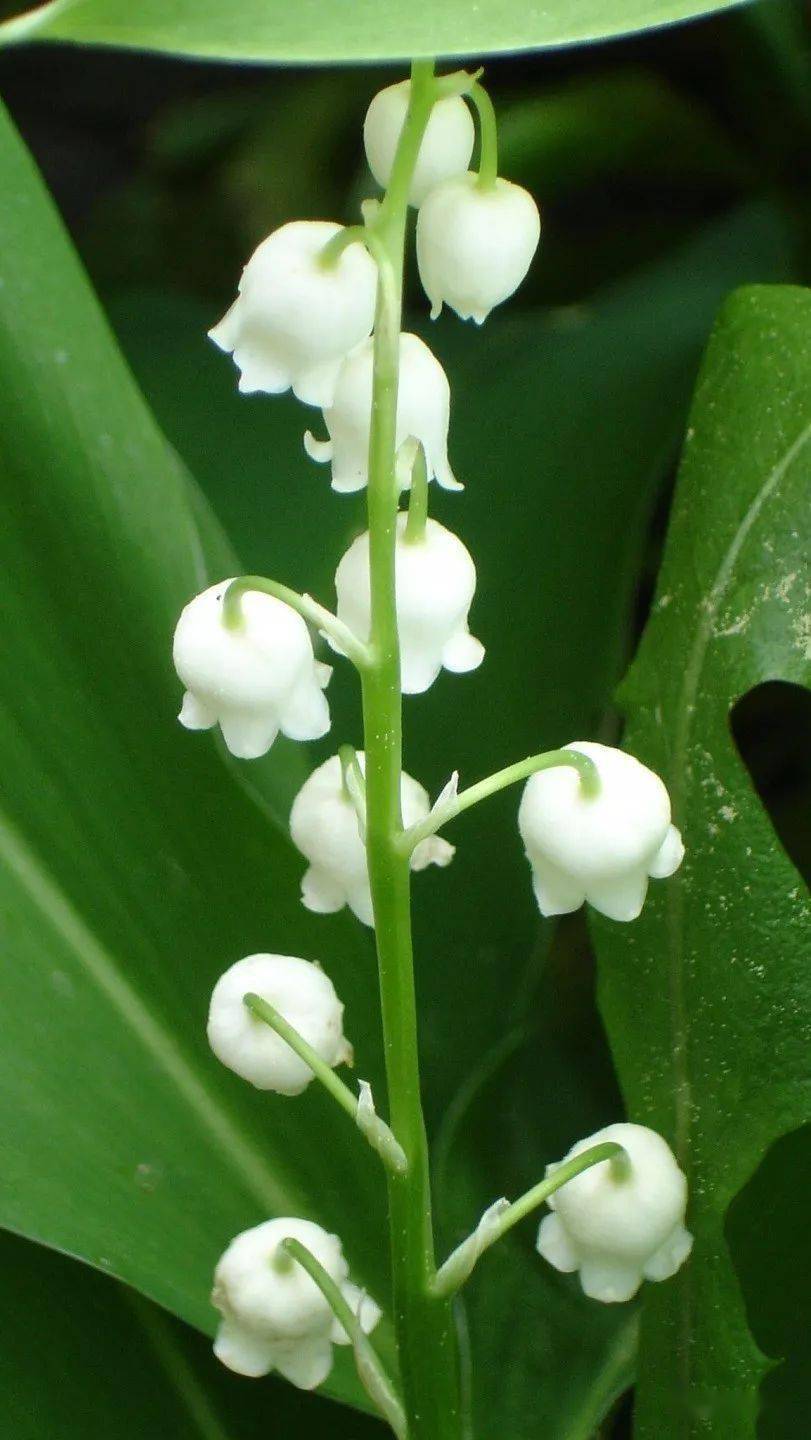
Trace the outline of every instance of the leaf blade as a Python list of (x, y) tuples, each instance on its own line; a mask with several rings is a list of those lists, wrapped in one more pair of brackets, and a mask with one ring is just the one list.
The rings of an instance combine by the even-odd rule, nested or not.
[(301, 62), (400, 60), (481, 55), (581, 44), (660, 27), (729, 8), (742, 0), (578, 0), (577, 5), (559, 3), (529, 8), (519, 0), (490, 0), (486, 6), (471, 7), (465, 0), (448, 0), (440, 7), (427, 0), (380, 7), (375, 0), (335, 0), (326, 8), (321, 0), (304, 0), (294, 8), (279, 0), (247, 0), (233, 9), (208, 0), (142, 0), (136, 10), (125, 0), (53, 0), (48, 4), (0, 27), (0, 41), (34, 39), (110, 45), (229, 60)]
[[(737, 293), (721, 312), (697, 388), (658, 598), (639, 654), (621, 692), (629, 717), (628, 746), (667, 780), (688, 846), (683, 870), (652, 896), (630, 935), (604, 923), (594, 924), (602, 967), (601, 1001), (631, 1112), (670, 1137), (690, 1177), (696, 1248), (690, 1264), (669, 1285), (650, 1290), (643, 1319), (639, 1435), (739, 1437), (754, 1435), (758, 1384), (769, 1367), (752, 1340), (723, 1233), (725, 1211), (773, 1141), (808, 1118), (807, 1047), (811, 1029), (811, 992), (803, 959), (809, 910), (800, 878), (779, 844), (730, 736), (729, 713), (734, 701), (762, 680), (784, 678), (807, 684), (811, 673), (806, 636), (808, 574), (801, 532), (811, 493), (810, 296), (797, 288), (753, 288)], [(656, 957), (665, 954), (667, 982), (663, 986)]]

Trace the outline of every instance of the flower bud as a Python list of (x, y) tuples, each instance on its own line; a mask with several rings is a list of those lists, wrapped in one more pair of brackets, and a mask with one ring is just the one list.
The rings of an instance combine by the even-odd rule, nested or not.
[[(468, 106), (460, 96), (447, 96), (435, 101), (418, 153), (408, 198), (412, 207), (421, 205), (430, 189), (438, 183), (466, 171), (472, 154), (475, 135), (474, 123)], [(376, 94), (369, 105), (364, 124), (364, 143), (369, 166), (375, 179), (382, 188), (387, 187), (410, 99), (410, 81), (406, 80), (387, 87)]]
[(314, 1077), (311, 1069), (270, 1026), (252, 1013), (244, 1003), (245, 994), (254, 993), (271, 1004), (331, 1068), (352, 1061), (352, 1049), (344, 1037), (342, 1027), (343, 1007), (327, 974), (317, 965), (295, 957), (272, 954), (255, 954), (236, 962), (220, 977), (211, 996), (207, 1033), (211, 1048), (222, 1063), (256, 1087), (289, 1096), (302, 1093)]
[(445, 302), (464, 320), (471, 318), (481, 325), (493, 307), (510, 297), (525, 278), (540, 238), (540, 216), (534, 200), (526, 190), (499, 177), (491, 186), (482, 186), (476, 174), (468, 172), (433, 188), (419, 212), (417, 223), (417, 255), (420, 278), (431, 305), (432, 319), (438, 316)]
[(191, 730), (207, 730), (219, 722), (226, 746), (237, 758), (258, 758), (267, 752), (280, 731), (293, 740), (317, 739), (330, 729), (329, 709), (323, 691), (332, 671), (316, 661), (306, 623), (293, 609), (270, 595), (254, 591), (245, 592), (240, 599), (242, 623), (236, 630), (224, 625), (223, 598), (231, 581), (225, 580), (196, 596), (182, 611), (174, 636), (173, 657), (177, 674), (187, 688), (179, 716), (181, 724)]
[(614, 748), (591, 742), (574, 742), (565, 748), (587, 755), (597, 768), (600, 789), (595, 796), (584, 793), (577, 770), (565, 765), (533, 774), (525, 785), (517, 823), (533, 873), (533, 887), (541, 913), (548, 916), (575, 911), (586, 901), (611, 919), (629, 921), (639, 916), (645, 899), (649, 877), (664, 878), (677, 870), (685, 853), (679, 832), (672, 824), (669, 796), (662, 780), (633, 757)]
[(258, 1377), (277, 1371), (299, 1388), (310, 1390), (322, 1383), (332, 1368), (332, 1345), (350, 1343), (344, 1328), (337, 1323), (322, 1293), (301, 1265), (283, 1247), (284, 1239), (295, 1239), (305, 1246), (340, 1287), (367, 1334), (380, 1320), (380, 1308), (348, 1281), (348, 1268), (339, 1239), (312, 1222), (294, 1218), (277, 1218), (241, 1233), (228, 1245), (215, 1270), (212, 1302), (223, 1316), (214, 1344), (214, 1353), (230, 1369), (243, 1376)]
[[(414, 446), (403, 446), (412, 437), (424, 446), (429, 480), (434, 478), (446, 489), (460, 489), (448, 463), (447, 446), (450, 410), (450, 387), (442, 366), (422, 340), (409, 332), (400, 335), (400, 365), (396, 422), (397, 480), (400, 489), (410, 488)], [(324, 419), (330, 437), (329, 441), (316, 441), (309, 431), (304, 438), (305, 449), (312, 459), (321, 462), (332, 461), (332, 489), (346, 493), (362, 489), (368, 483), (368, 461), (373, 389), (373, 341), (369, 339), (346, 358), (338, 376), (332, 405), (324, 410)]]
[(305, 221), (288, 223), (273, 232), (257, 248), (242, 273), (237, 300), (209, 334), (220, 349), (231, 353), (240, 372), (239, 391), (278, 394), (290, 388), (307, 405), (330, 405), (337, 374), (344, 356), (371, 333), (374, 320), (377, 279), (377, 267), (362, 244), (350, 244), (334, 262), (322, 263), (323, 248), (343, 227), (331, 222)]
[[(677, 1272), (692, 1250), (692, 1237), (684, 1225), (687, 1197), (687, 1182), (665, 1140), (650, 1128), (628, 1123), (610, 1125), (572, 1147), (561, 1164), (597, 1144), (612, 1141), (622, 1145), (628, 1157), (601, 1161), (565, 1183), (547, 1202), (553, 1213), (542, 1220), (537, 1239), (538, 1252), (561, 1272), (579, 1271), (582, 1288), (588, 1296), (607, 1303), (631, 1300), (644, 1280), (663, 1281)], [(559, 1167), (555, 1163), (547, 1167), (547, 1176)]]
[[(366, 852), (354, 805), (344, 786), (340, 757), (335, 755), (312, 773), (297, 795), (291, 811), (290, 826), (292, 840), (310, 864), (302, 880), (302, 903), (315, 913), (334, 913), (347, 905), (362, 923), (373, 927), (374, 921)], [(431, 810), (428, 794), (419, 783), (403, 772), (401, 783), (401, 801), (404, 826), (408, 827), (426, 818)], [(410, 862), (412, 870), (419, 871), (431, 864), (447, 866), (453, 857), (455, 848), (437, 836), (431, 836), (415, 847)], [(357, 757), (361, 770), (365, 773), (365, 755), (359, 751)]]
[[(484, 656), (483, 645), (468, 632), (468, 612), (476, 589), (476, 567), (467, 549), (457, 537), (434, 520), (428, 519), (423, 536), (414, 542), (405, 536), (408, 516), (402, 511), (398, 517), (395, 555), (397, 616), (400, 646), (402, 691), (407, 694), (421, 694), (429, 688), (443, 667), (457, 674), (478, 668)], [(369, 532), (357, 538), (340, 561), (335, 578), (338, 617), (362, 639), (369, 640), (370, 608)]]

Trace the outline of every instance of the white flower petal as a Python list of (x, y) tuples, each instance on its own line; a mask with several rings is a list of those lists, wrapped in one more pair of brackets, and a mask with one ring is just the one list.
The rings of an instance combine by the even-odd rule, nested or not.
[(680, 1223), (662, 1246), (643, 1266), (643, 1273), (646, 1278), (653, 1281), (663, 1281), (673, 1276), (689, 1256), (693, 1247), (693, 1235)]
[(442, 666), (453, 673), (468, 673), (480, 667), (485, 655), (485, 649), (481, 642), (466, 630), (457, 633), (448, 640), (442, 651)]
[(548, 917), (571, 913), (579, 909), (585, 901), (585, 893), (581, 884), (561, 869), (552, 864), (539, 854), (533, 854), (531, 858), (533, 891), (541, 914)]
[(540, 1224), (537, 1237), (536, 1248), (543, 1257), (558, 1270), (564, 1273), (570, 1273), (577, 1270), (580, 1262), (577, 1253), (572, 1245), (558, 1216), (553, 1213), (544, 1216)]
[(273, 1352), (274, 1369), (297, 1388), (307, 1391), (315, 1390), (327, 1378), (332, 1368), (333, 1359), (331, 1339), (327, 1336), (301, 1340), (295, 1343), (275, 1345)]
[(279, 725), (266, 717), (254, 717), (247, 715), (222, 713), (219, 720), (224, 741), (230, 753), (238, 758), (247, 760), (261, 758), (271, 747), (279, 732)]
[(629, 922), (637, 918), (643, 908), (648, 886), (648, 878), (645, 873), (631, 872), (616, 878), (589, 881), (586, 890), (586, 900), (599, 912), (616, 921)]
[(605, 1303), (621, 1303), (629, 1301), (637, 1292), (642, 1282), (643, 1277), (640, 1269), (631, 1264), (597, 1258), (591, 1258), (582, 1262), (580, 1269), (580, 1280), (583, 1291), (587, 1296)]
[(274, 1368), (273, 1353), (273, 1343), (261, 1334), (228, 1319), (224, 1319), (219, 1325), (213, 1347), (216, 1358), (234, 1373), (251, 1378), (257, 1378), (267, 1375)]
[(210, 706), (206, 705), (190, 692), (186, 690), (184, 694), (181, 709), (178, 716), (180, 723), (186, 728), (193, 731), (205, 730), (213, 727), (217, 722), (217, 714), (215, 709)]
[(661, 879), (667, 878), (676, 872), (680, 866), (684, 857), (685, 849), (680, 832), (677, 827), (671, 824), (659, 850), (648, 864), (648, 873), (652, 878)]
[(301, 882), (301, 895), (303, 906), (315, 913), (328, 914), (340, 911), (347, 902), (344, 889), (324, 872), (313, 865), (306, 870)]

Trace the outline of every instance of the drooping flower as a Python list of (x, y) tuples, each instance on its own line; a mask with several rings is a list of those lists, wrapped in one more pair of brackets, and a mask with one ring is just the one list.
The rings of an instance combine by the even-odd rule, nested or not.
[(330, 715), (323, 689), (328, 682), (331, 668), (316, 662), (308, 629), (302, 618), (286, 604), (264, 593), (249, 591), (241, 597), (242, 624), (236, 629), (228, 628), (223, 619), (223, 600), (231, 580), (225, 580), (196, 596), (184, 609), (176, 627), (173, 650), (175, 669), (186, 688), (179, 720), (189, 730), (206, 730), (219, 723), (227, 748), (238, 758), (257, 758), (268, 751), (280, 730), (292, 740), (317, 739), (330, 729)]
[(312, 1279), (283, 1247), (284, 1239), (295, 1239), (305, 1246), (340, 1287), (366, 1334), (374, 1328), (380, 1317), (379, 1307), (347, 1279), (349, 1271), (339, 1238), (310, 1221), (278, 1217), (239, 1234), (226, 1249), (215, 1270), (212, 1303), (223, 1315), (214, 1344), (214, 1354), (230, 1369), (243, 1376), (258, 1377), (277, 1371), (300, 1389), (311, 1390), (323, 1382), (332, 1368), (332, 1345), (351, 1343), (343, 1327), (335, 1320), (325, 1298)]
[[(429, 479), (435, 478), (446, 489), (460, 489), (448, 463), (447, 448), (450, 411), (450, 388), (443, 368), (427, 346), (415, 334), (403, 333), (400, 337), (400, 365), (396, 422), (397, 478), (400, 489), (410, 488), (413, 447), (404, 445), (410, 438), (423, 443)], [(332, 488), (344, 494), (362, 489), (368, 483), (368, 460), (373, 388), (373, 340), (364, 341), (345, 361), (337, 378), (332, 405), (324, 409), (324, 419), (330, 438), (319, 442), (308, 431), (304, 438), (305, 449), (313, 460), (332, 463)]]
[(499, 177), (491, 186), (482, 186), (477, 175), (468, 171), (433, 188), (419, 211), (417, 223), (417, 259), (422, 284), (431, 303), (431, 316), (436, 319), (445, 303), (464, 320), (471, 318), (481, 325), (492, 308), (511, 296), (526, 276), (540, 238), (540, 218), (536, 202), (526, 190)]
[(650, 878), (664, 878), (676, 872), (685, 854), (679, 831), (672, 823), (669, 795), (660, 778), (628, 753), (593, 742), (574, 742), (565, 748), (581, 752), (592, 760), (599, 776), (599, 791), (595, 796), (584, 793), (577, 770), (564, 766), (534, 773), (527, 781), (519, 808), (519, 829), (533, 873), (533, 888), (542, 915), (550, 916), (575, 911), (586, 901), (610, 919), (632, 921), (642, 910)]
[[(473, 150), (475, 128), (469, 107), (460, 96), (445, 96), (435, 102), (421, 143), (414, 169), (408, 199), (412, 207), (421, 205), (431, 188), (438, 183), (467, 170)], [(386, 87), (375, 95), (369, 106), (364, 123), (364, 143), (369, 166), (375, 179), (383, 189), (387, 186), (410, 99), (411, 82), (407, 80)]]
[[(406, 695), (426, 692), (443, 667), (458, 674), (477, 668), (484, 656), (484, 647), (468, 630), (468, 614), (475, 590), (477, 569), (463, 542), (436, 521), (428, 518), (423, 536), (413, 541), (405, 534), (409, 516), (402, 511), (398, 517), (395, 555), (397, 616), (400, 646), (402, 690)], [(369, 532), (357, 538), (340, 561), (336, 574), (337, 614), (361, 639), (369, 639), (370, 611)]]
[[(561, 1272), (579, 1271), (581, 1286), (588, 1296), (609, 1303), (631, 1300), (644, 1280), (661, 1281), (673, 1276), (690, 1254), (693, 1238), (684, 1225), (687, 1197), (687, 1182), (665, 1140), (653, 1130), (634, 1124), (619, 1122), (573, 1145), (561, 1164), (597, 1144), (613, 1140), (626, 1150), (627, 1162), (602, 1161), (565, 1183), (547, 1202), (553, 1213), (542, 1219), (536, 1244), (540, 1254)], [(547, 1166), (547, 1174), (553, 1173), (559, 1165)]]
[[(290, 824), (292, 840), (310, 864), (302, 880), (302, 903), (316, 913), (334, 913), (347, 905), (364, 924), (373, 926), (374, 921), (366, 852), (355, 806), (345, 786), (340, 756), (333, 756), (311, 774), (297, 795), (291, 811)], [(431, 808), (428, 794), (416, 780), (402, 773), (401, 800), (404, 826), (408, 827), (426, 818)], [(422, 841), (412, 852), (411, 870), (419, 871), (431, 864), (447, 866), (453, 857), (454, 847), (436, 835)], [(365, 755), (360, 751), (357, 756), (361, 771), (365, 771)]]
[(269, 1002), (331, 1068), (352, 1061), (352, 1048), (344, 1037), (342, 1025), (343, 1007), (327, 974), (316, 964), (287, 955), (255, 954), (236, 962), (218, 980), (211, 997), (207, 1033), (211, 1048), (223, 1064), (258, 1088), (289, 1096), (301, 1094), (314, 1077), (311, 1069), (272, 1028), (255, 1015), (244, 1005), (244, 996), (250, 992)]
[(362, 244), (349, 244), (336, 260), (326, 264), (321, 261), (326, 244), (344, 228), (332, 222), (303, 221), (287, 223), (270, 234), (258, 247), (243, 270), (237, 299), (209, 335), (221, 349), (232, 354), (240, 373), (239, 390), (279, 394), (292, 387), (298, 398), (310, 405), (327, 406), (331, 403), (336, 377), (346, 354), (369, 335), (373, 327), (377, 278), (376, 266)]

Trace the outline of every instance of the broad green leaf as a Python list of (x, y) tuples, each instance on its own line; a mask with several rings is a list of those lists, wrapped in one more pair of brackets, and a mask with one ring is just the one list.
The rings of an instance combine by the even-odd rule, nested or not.
[[(0, 1077), (5, 1100), (0, 1223), (115, 1273), (204, 1330), (213, 1326), (208, 1294), (213, 1263), (232, 1234), (274, 1213), (307, 1214), (341, 1233), (357, 1274), (385, 1300), (384, 1202), (377, 1161), (320, 1092), (289, 1102), (252, 1091), (214, 1061), (203, 1038), (208, 995), (219, 972), (245, 952), (276, 949), (322, 960), (342, 995), (362, 1074), (380, 1079), (371, 946), (349, 923), (332, 925), (328, 939), (297, 902), (299, 864), (285, 835), (247, 795), (208, 737), (185, 735), (175, 721), (179, 689), (169, 661), (173, 623), (187, 597), (235, 564), (205, 507), (146, 410), (27, 155), (5, 118), (0, 133), (0, 174), (5, 201), (0, 219), (0, 455), (4, 500), (0, 561), (6, 683), (0, 709), (2, 978), (0, 982)], [(263, 788), (266, 798), (286, 793), (296, 776), (274, 751)], [(359, 1389), (344, 1358), (335, 1386), (357, 1398)]]
[(621, 696), (629, 715), (627, 746), (667, 779), (688, 855), (677, 877), (654, 887), (642, 918), (630, 927), (595, 925), (602, 966), (601, 1000), (630, 1113), (670, 1138), (690, 1178), (694, 1257), (674, 1281), (648, 1289), (643, 1318), (637, 1424), (641, 1440), (712, 1436), (714, 1440), (747, 1440), (755, 1434), (758, 1383), (769, 1366), (753, 1342), (723, 1232), (726, 1210), (774, 1141), (809, 1119), (809, 1046), (811, 1030), (807, 891), (777, 839), (731, 737), (729, 719), (732, 704), (760, 681), (780, 679), (806, 685), (810, 679), (808, 533), (811, 492), (811, 293), (795, 288), (749, 288), (735, 295), (721, 312), (701, 373), (690, 421), (667, 550), (651, 620)]
[(558, 47), (649, 29), (729, 8), (736, 0), (586, 0), (554, 0), (542, 6), (529, 6), (522, 0), (489, 0), (475, 7), (466, 0), (395, 0), (384, 6), (377, 0), (301, 0), (293, 6), (286, 0), (244, 0), (232, 6), (217, 0), (106, 0), (54, 0), (0, 27), (0, 41), (35, 39), (111, 45), (230, 60), (298, 62), (396, 60), (435, 56), (463, 56)]
[(248, 1382), (213, 1364), (206, 1339), (130, 1290), (65, 1257), (5, 1233), (0, 1233), (0, 1250), (5, 1296), (3, 1347), (0, 1351), (0, 1410), (7, 1440), (85, 1440), (89, 1436), (103, 1436), (105, 1440), (151, 1440), (168, 1435), (174, 1440), (255, 1440), (258, 1435), (332, 1436), (336, 1440), (383, 1440), (386, 1431), (375, 1420), (317, 1397), (302, 1394), (279, 1380)]

